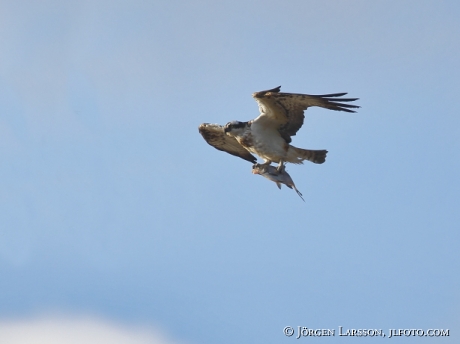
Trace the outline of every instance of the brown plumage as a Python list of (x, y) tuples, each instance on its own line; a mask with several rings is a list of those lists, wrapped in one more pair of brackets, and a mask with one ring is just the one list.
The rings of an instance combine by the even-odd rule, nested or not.
[(281, 86), (273, 89), (254, 93), (253, 96), (259, 104), (259, 106), (271, 106), (277, 114), (277, 118), (279, 122), (278, 130), (281, 136), (289, 143), (292, 141), (290, 136), (294, 136), (304, 123), (304, 112), (308, 107), (315, 106), (326, 108), (331, 110), (355, 113), (354, 109), (360, 108), (356, 105), (346, 104), (342, 102), (352, 102), (360, 98), (338, 98), (348, 93), (339, 93), (320, 95), (312, 95), (292, 93), (284, 93), (280, 92)]
[(317, 106), (332, 110), (352, 113), (360, 106), (349, 104), (359, 98), (341, 98), (347, 93), (338, 93), (319, 95), (314, 95), (280, 92), (280, 87), (268, 90), (257, 92), (252, 95), (259, 105), (260, 115), (256, 118), (247, 122), (232, 121), (223, 126), (205, 123), (199, 126), (200, 133), (209, 144), (218, 149), (252, 162), (256, 160), (253, 154), (257, 155), (265, 160), (265, 166), (273, 162), (278, 163), (279, 171), (285, 162), (296, 163), (301, 163), (306, 160), (319, 164), (324, 163), (328, 150), (310, 150), (300, 148), (290, 145), (291, 137), (295, 135), (302, 126), (304, 121), (304, 112), (308, 107)]
[(252, 154), (239, 144), (237, 140), (231, 136), (225, 135), (223, 126), (216, 124), (204, 123), (199, 126), (199, 132), (208, 143), (215, 148), (241, 158), (250, 162), (254, 163), (258, 160)]

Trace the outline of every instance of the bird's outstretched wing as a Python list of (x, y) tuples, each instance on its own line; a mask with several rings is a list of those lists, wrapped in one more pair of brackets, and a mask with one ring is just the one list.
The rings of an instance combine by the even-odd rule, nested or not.
[(199, 126), (199, 131), (208, 144), (219, 150), (223, 151), (253, 163), (256, 163), (257, 161), (256, 157), (249, 153), (244, 147), (240, 145), (236, 139), (232, 137), (225, 134), (223, 125), (204, 123)]
[(320, 95), (313, 95), (290, 93), (284, 93), (280, 92), (281, 86), (273, 89), (254, 93), (253, 96), (258, 103), (261, 114), (256, 120), (261, 119), (271, 121), (273, 125), (277, 127), (280, 134), (289, 144), (291, 141), (291, 136), (294, 136), (303, 124), (304, 118), (304, 111), (309, 107), (316, 106), (338, 111), (343, 111), (353, 113), (357, 111), (352, 110), (360, 107), (356, 105), (346, 104), (350, 102), (354, 101), (360, 98), (340, 98), (348, 93), (339, 93)]

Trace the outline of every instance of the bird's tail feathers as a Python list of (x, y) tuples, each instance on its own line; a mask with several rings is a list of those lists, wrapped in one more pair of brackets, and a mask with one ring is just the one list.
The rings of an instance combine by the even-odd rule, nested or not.
[(291, 145), (289, 148), (288, 154), (286, 162), (301, 164), (305, 160), (307, 160), (317, 164), (321, 164), (325, 162), (326, 157), (328, 150), (310, 150), (298, 148)]

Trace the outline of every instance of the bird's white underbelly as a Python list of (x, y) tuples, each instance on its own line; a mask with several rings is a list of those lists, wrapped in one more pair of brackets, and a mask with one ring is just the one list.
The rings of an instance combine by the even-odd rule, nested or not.
[(262, 134), (257, 130), (252, 130), (252, 134), (253, 146), (251, 152), (259, 156), (264, 159), (272, 161), (278, 163), (280, 159), (285, 159), (289, 145), (285, 141), (279, 134), (277, 130), (265, 130)]

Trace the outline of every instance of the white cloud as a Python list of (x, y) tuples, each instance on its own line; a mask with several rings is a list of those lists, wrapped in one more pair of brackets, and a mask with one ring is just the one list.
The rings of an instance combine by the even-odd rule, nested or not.
[(103, 343), (118, 344), (172, 344), (177, 342), (169, 339), (159, 332), (149, 329), (123, 325), (95, 318), (87, 317), (72, 318), (66, 317), (46, 317), (44, 318), (38, 318), (22, 320), (0, 320), (0, 336), (2, 344), (99, 344)]

